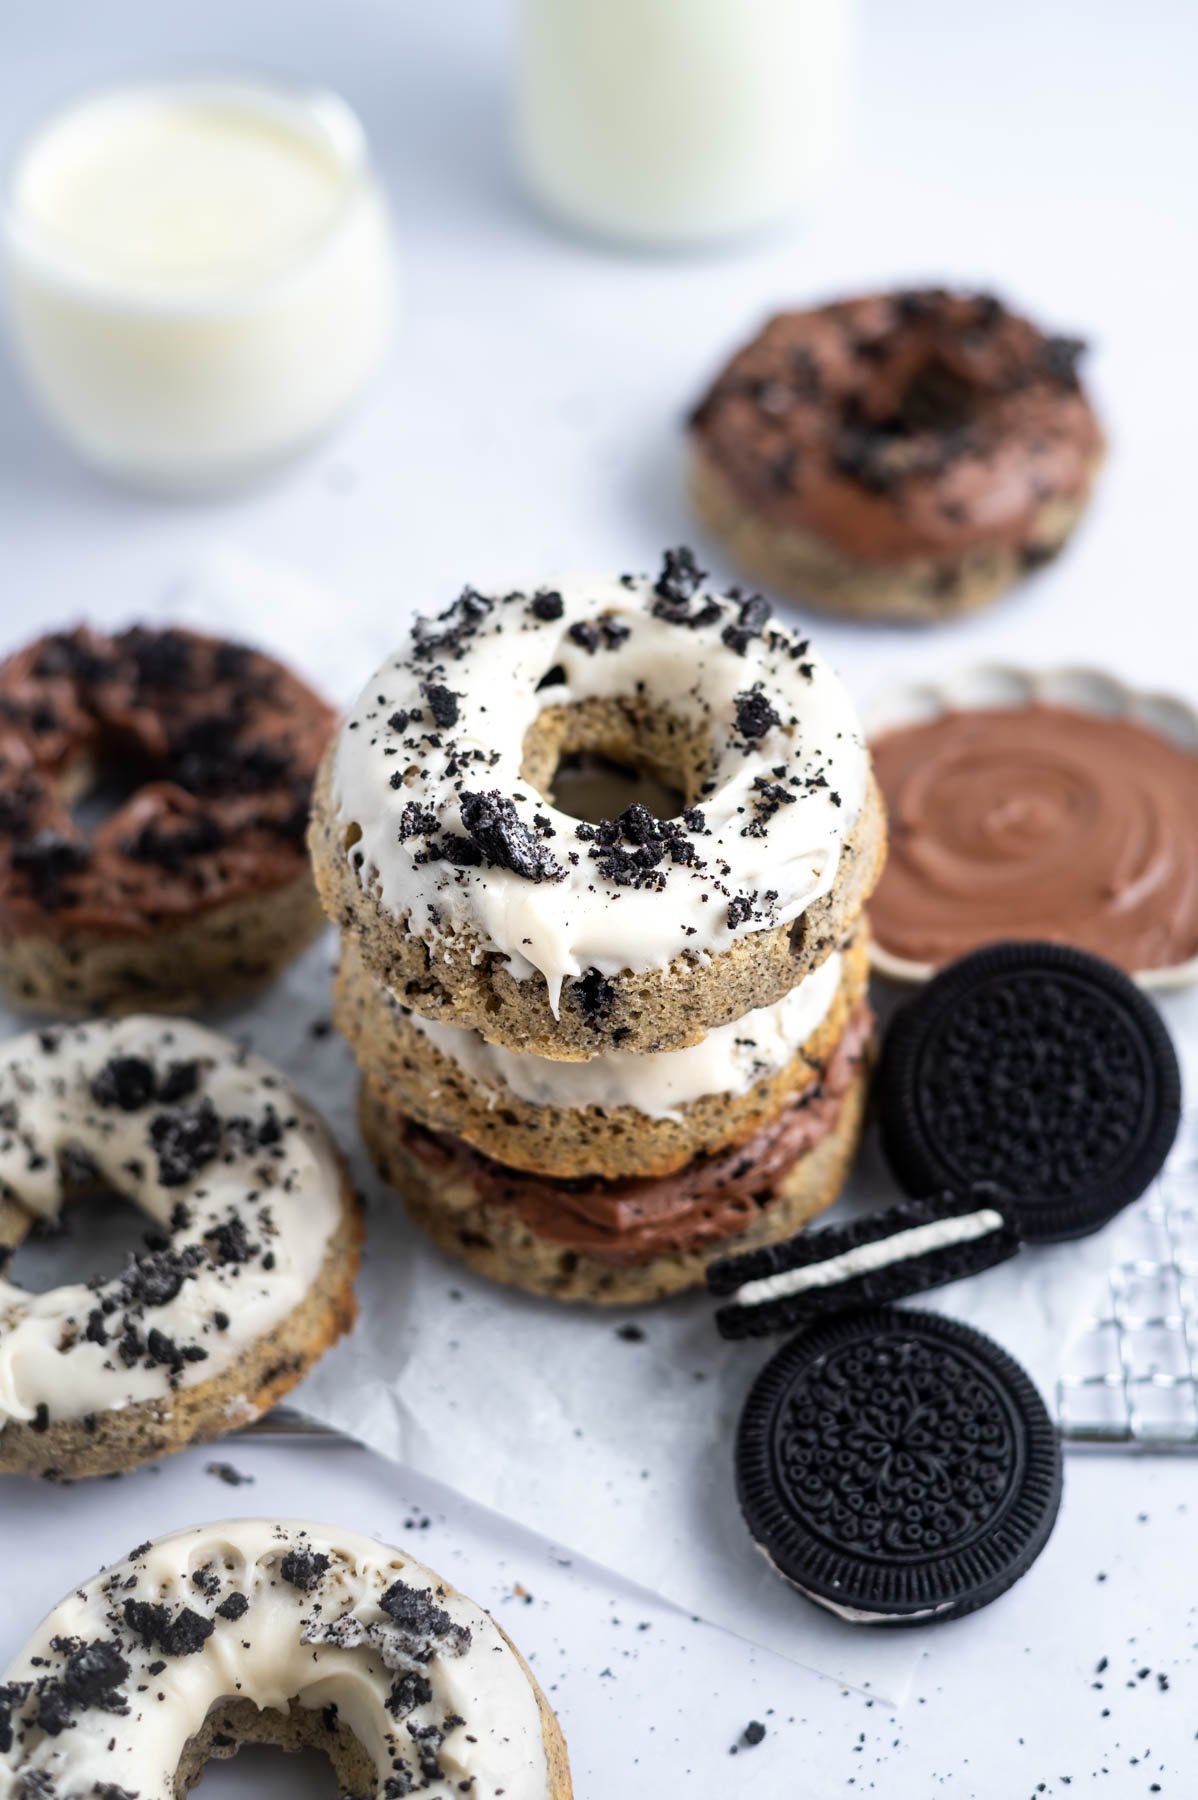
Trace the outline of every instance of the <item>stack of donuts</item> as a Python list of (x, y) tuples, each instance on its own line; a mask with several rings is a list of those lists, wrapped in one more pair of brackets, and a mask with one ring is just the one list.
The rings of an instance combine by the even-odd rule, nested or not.
[(335, 1013), (361, 1067), (361, 1126), (376, 1163), (435, 1242), (493, 1278), (560, 1299), (648, 1302), (700, 1282), (711, 1256), (780, 1240), (836, 1197), (858, 1142), (870, 1035), (863, 909), (884, 861), (884, 822), (860, 728), (844, 688), (801, 637), (777, 625), (761, 595), (711, 592), (690, 551), (669, 551), (657, 576), (584, 579), (512, 592), (464, 591), (439, 617), (423, 620), (369, 681), (327, 754), (316, 786), (311, 839), (319, 893), (343, 937)]

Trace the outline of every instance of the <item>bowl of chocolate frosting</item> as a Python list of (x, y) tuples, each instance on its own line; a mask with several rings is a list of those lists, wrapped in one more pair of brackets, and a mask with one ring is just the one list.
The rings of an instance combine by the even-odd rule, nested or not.
[(890, 858), (870, 906), (876, 969), (892, 979), (917, 983), (966, 952), (1001, 939), (1037, 939), (1078, 945), (1122, 967), (1148, 989), (1165, 989), (1198, 981), (1198, 711), (1179, 698), (1133, 690), (1107, 673), (1077, 666), (1037, 672), (992, 663), (944, 679), (890, 690), (867, 715), (871, 747), (890, 822)]

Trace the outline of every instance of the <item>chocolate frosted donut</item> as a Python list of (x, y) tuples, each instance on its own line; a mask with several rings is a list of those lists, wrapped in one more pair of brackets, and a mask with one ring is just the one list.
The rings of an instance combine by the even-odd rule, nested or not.
[(691, 416), (692, 486), (696, 509), (750, 574), (776, 590), (833, 612), (932, 621), (983, 605), (1060, 548), (1083, 512), (1103, 450), (1103, 433), (1078, 378), (1079, 340), (1048, 335), (992, 297), (931, 289), (858, 298), (776, 316), (727, 366)]
[(409, 1215), (441, 1248), (490, 1278), (563, 1300), (619, 1304), (652, 1302), (701, 1283), (711, 1254), (734, 1255), (787, 1237), (837, 1198), (858, 1148), (863, 1117), (873, 1019), (867, 1001), (860, 999), (821, 1068), (765, 1120), (753, 1121), (736, 1142), (694, 1158), (669, 1174), (644, 1178), (558, 1180), (501, 1164), (457, 1137), (427, 1130), (404, 1113), (390, 1094), (367, 1076), (360, 1091), (359, 1120), (367, 1146), (385, 1180), (402, 1192)]
[[(296, 676), (262, 652), (182, 630), (135, 628), (113, 637), (84, 627), (33, 642), (0, 664), (0, 982), (15, 1005), (40, 1011), (127, 1010), (131, 1007), (180, 1007), (225, 997), (271, 978), (318, 930), (320, 916), (306, 865), (304, 838), (313, 773), (333, 723), (333, 713)], [(73, 802), (118, 781), (126, 790), (108, 817), (89, 833), (72, 815)]]

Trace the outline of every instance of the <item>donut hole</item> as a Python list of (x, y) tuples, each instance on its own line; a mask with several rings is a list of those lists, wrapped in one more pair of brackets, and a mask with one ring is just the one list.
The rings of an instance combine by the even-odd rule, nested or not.
[(636, 802), (660, 819), (674, 818), (698, 797), (710, 769), (711, 749), (707, 732), (654, 705), (649, 697), (639, 695), (616, 698), (588, 698), (569, 705), (547, 705), (525, 735), (520, 775), (552, 805), (572, 818), (592, 824), (617, 817)]
[(548, 797), (559, 811), (578, 821), (593, 824), (617, 817), (635, 802), (643, 805), (658, 819), (678, 817), (686, 804), (685, 793), (648, 773), (593, 752), (572, 752), (563, 756), (554, 773)]
[(131, 1256), (145, 1255), (149, 1239), (160, 1241), (145, 1214), (124, 1197), (105, 1187), (86, 1188), (67, 1182), (67, 1198), (56, 1218), (42, 1221), (15, 1205), (9, 1208), (13, 1218), (0, 1221), (0, 1240), (14, 1244), (13, 1254), (1, 1271), (5, 1278), (28, 1293), (43, 1293), (68, 1285), (111, 1280), (126, 1266)]
[(976, 421), (981, 410), (982, 398), (977, 388), (941, 357), (933, 353), (918, 366), (908, 380), (899, 399), (895, 421), (899, 433), (912, 436), (927, 433), (946, 435), (966, 429)]
[[(357, 1738), (339, 1719), (336, 1705), (292, 1704), (288, 1707), (258, 1709), (251, 1701), (231, 1696), (217, 1701), (181, 1755), (174, 1791), (182, 1796), (202, 1780), (205, 1797), (224, 1795), (228, 1800), (251, 1791), (256, 1795), (286, 1795), (289, 1800), (331, 1800), (339, 1794), (374, 1794), (380, 1787), (374, 1764)], [(335, 1701), (334, 1684), (326, 1684), (328, 1701)], [(231, 1758), (238, 1758), (236, 1771), (225, 1766)], [(319, 1698), (319, 1688), (305, 1696), (309, 1700)]]
[(331, 1760), (314, 1747), (287, 1753), (279, 1745), (248, 1742), (243, 1748), (225, 1752), (222, 1761), (213, 1756), (206, 1764), (197, 1779), (205, 1800), (243, 1800), (247, 1794), (253, 1794), (256, 1800), (336, 1800), (343, 1790)]
[(110, 747), (75, 763), (60, 778), (59, 789), (77, 828), (89, 839), (133, 801), (142, 789), (162, 777), (162, 770), (124, 744), (115, 743)]

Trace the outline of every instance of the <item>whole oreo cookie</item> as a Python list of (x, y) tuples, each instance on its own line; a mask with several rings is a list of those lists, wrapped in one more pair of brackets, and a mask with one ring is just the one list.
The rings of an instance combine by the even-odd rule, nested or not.
[(955, 1321), (917, 1311), (877, 1308), (844, 1314), (792, 1339), (759, 1375), (742, 1414), (737, 1447), (737, 1492), (750, 1533), (778, 1572), (808, 1598), (851, 1622), (897, 1626), (947, 1621), (989, 1604), (1027, 1571), (1046, 1544), (1059, 1509), (1062, 1475), (1059, 1441), (1043, 1402), (1024, 1370), (991, 1339)]
[(1021, 1241), (1013, 1206), (993, 1184), (980, 1184), (965, 1195), (944, 1195), (926, 1201), (910, 1200), (841, 1225), (806, 1228), (788, 1240), (713, 1262), (707, 1269), (708, 1292), (727, 1301), (714, 1315), (721, 1335), (733, 1340), (792, 1330), (848, 1308), (888, 1303), (982, 1272), (1017, 1254)]
[(942, 971), (896, 1019), (885, 1042), (877, 1083), (883, 1148), (899, 1184), (913, 1196), (995, 1180), (1013, 1195), (1023, 1236), (1033, 1242), (1079, 1237), (1097, 1229), (1143, 1192), (1164, 1163), (1180, 1122), (1181, 1086), (1177, 1057), (1167, 1029), (1152, 1004), (1126, 975), (1094, 955), (1062, 945), (1020, 942), (994, 945), (966, 956)]

